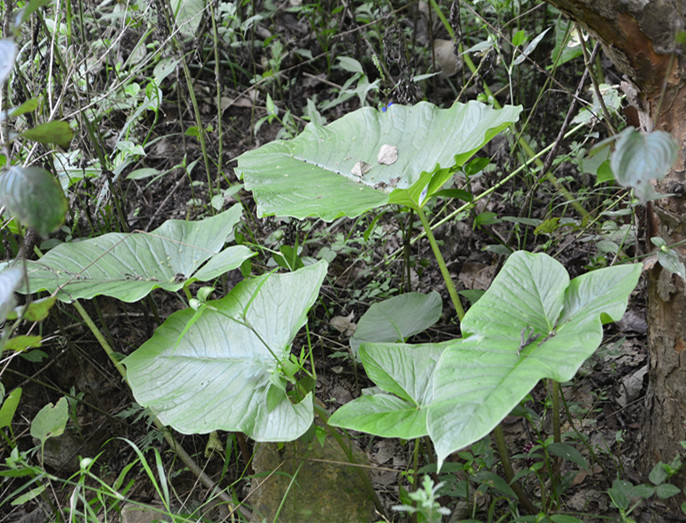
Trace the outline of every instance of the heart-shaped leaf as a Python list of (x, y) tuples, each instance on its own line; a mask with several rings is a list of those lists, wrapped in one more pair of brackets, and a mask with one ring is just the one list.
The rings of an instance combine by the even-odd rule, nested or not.
[(451, 453), (485, 436), (524, 398), (540, 379), (548, 378), (561, 382), (571, 380), (583, 362), (593, 354), (602, 341), (602, 322), (620, 320), (625, 310), (629, 294), (635, 287), (641, 272), (640, 264), (616, 266), (581, 275), (570, 282), (563, 267), (548, 255), (517, 252), (510, 257), (502, 271), (482, 298), (468, 312), (463, 321), (463, 332), (473, 334), (445, 351), (436, 369), (434, 385), (434, 400), (428, 416), (428, 429), (441, 461)]
[(221, 214), (195, 222), (170, 220), (150, 233), (111, 233), (89, 240), (61, 244), (50, 251), (38, 261), (28, 262), (28, 273), (30, 292), (45, 290), (53, 294), (58, 288), (57, 298), (63, 301), (70, 301), (81, 298), (89, 299), (100, 294), (114, 297), (127, 302), (140, 300), (155, 288), (161, 288), (172, 292), (180, 289), (186, 284), (197, 280), (206, 281), (238, 267), (254, 253), (245, 246), (232, 246), (219, 252), (241, 217), (241, 206), (237, 204)]
[(442, 301), (440, 296), (435, 290), (427, 295), (415, 292), (393, 297), (371, 306), (360, 319), (356, 330), (350, 341), (351, 350), (356, 356), (361, 344), (372, 342), (391, 342), (404, 341), (409, 337), (425, 330), (438, 321), (442, 312)]
[(41, 168), (12, 166), (0, 174), (0, 203), (6, 206), (9, 213), (15, 217), (23, 224), (34, 228), (42, 236), (46, 236), (55, 230), (63, 223), (68, 204), (67, 200), (59, 183), (54, 176)]
[(288, 274), (269, 274), (239, 283), (225, 298), (208, 302), (200, 316), (188, 326), (197, 311), (188, 309), (174, 313), (158, 328), (152, 338), (124, 360), (129, 383), (138, 402), (154, 411), (161, 421), (184, 433), (205, 433), (214, 430), (240, 431), (258, 441), (286, 441), (296, 439), (308, 429), (313, 419), (313, 399), (310, 393), (297, 404), (290, 400), (283, 385), (281, 363), (287, 360), (292, 342), (297, 332), (306, 322), (306, 314), (315, 301), (327, 269), (326, 261), (320, 262)]
[(651, 242), (658, 248), (657, 253), (657, 258), (661, 266), (668, 270), (671, 274), (677, 274), (681, 279), (686, 281), (686, 268), (680, 258), (678, 252), (674, 249), (668, 248), (664, 239), (660, 237), (652, 237)]
[(636, 195), (643, 203), (658, 196), (652, 185), (652, 180), (660, 180), (666, 175), (676, 160), (678, 146), (675, 140), (668, 133), (661, 131), (655, 131), (646, 135), (640, 133), (631, 126), (619, 133), (610, 164), (616, 180), (621, 186), (633, 188)]
[(329, 221), (341, 216), (355, 217), (370, 209), (387, 204), (393, 191), (409, 189), (420, 182), (415, 192), (419, 195), (431, 180), (431, 175), (420, 178), (423, 172), (432, 173), (438, 163), (444, 170), (461, 165), (487, 142), (518, 118), (521, 108), (510, 106), (498, 111), (475, 101), (465, 104), (455, 103), (450, 109), (441, 109), (429, 103), (423, 102), (411, 107), (393, 104), (384, 113), (368, 107), (355, 111), (324, 127), (310, 123), (298, 137), (289, 141), (275, 141), (239, 156), (236, 172), (256, 199), (259, 216), (273, 214), (300, 217), (317, 216)]
[[(481, 298), (466, 314), (461, 325), (464, 338), (440, 344), (408, 345), (394, 344), (393, 351), (407, 351), (411, 356), (433, 347), (440, 352), (440, 359), (431, 374), (423, 367), (414, 389), (430, 388), (421, 409), (426, 411), (427, 431), (434, 442), (440, 464), (449, 454), (478, 440), (490, 432), (529, 392), (543, 377), (562, 382), (570, 380), (585, 360), (592, 355), (602, 341), (602, 324), (620, 319), (626, 308), (627, 300), (641, 273), (641, 265), (626, 265), (607, 268), (582, 275), (571, 281), (562, 265), (547, 255), (515, 252), (506, 262), (501, 272)], [(393, 385), (372, 363), (368, 372), (381, 388), (408, 404), (417, 398), (406, 392), (406, 387)], [(375, 359), (386, 355), (392, 346), (381, 344), (366, 344), (360, 350)], [(338, 425), (352, 428), (355, 416), (354, 406), (361, 398), (345, 406), (345, 422)], [(379, 420), (369, 416), (368, 400), (363, 400), (361, 412), (367, 416), (366, 427), (375, 427)], [(391, 418), (389, 413), (378, 410), (378, 418)], [(396, 372), (396, 364), (384, 363)], [(411, 380), (404, 376), (402, 382), (407, 384)]]

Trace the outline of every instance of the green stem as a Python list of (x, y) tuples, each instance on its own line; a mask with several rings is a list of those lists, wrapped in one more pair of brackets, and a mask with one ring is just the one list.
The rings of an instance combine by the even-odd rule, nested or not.
[(559, 381), (551, 380), (552, 384), (551, 390), (552, 402), (552, 421), (553, 429), (554, 441), (558, 443), (561, 442), (560, 413), (560, 394), (561, 394)]
[[(582, 217), (584, 224), (589, 218), (589, 214), (567, 189), (561, 184), (551, 171), (547, 171), (544, 175), (556, 189), (574, 208)], [(451, 26), (443, 14), (435, 0), (429, 0), (432, 6), (448, 32), (452, 40), (456, 42), (456, 36)], [(513, 131), (515, 135), (518, 143), (530, 158), (535, 158), (536, 154), (526, 140), (522, 137), (521, 133), (516, 134), (514, 124), (509, 126)], [(459, 50), (460, 54), (472, 74), (475, 74), (478, 69), (468, 54), (463, 52), (462, 44), (459, 44)], [(485, 94), (493, 101), (493, 106), (500, 110), (501, 106), (487, 84), (482, 81), (482, 86)], [(540, 169), (544, 166), (542, 160), (536, 159), (536, 164)]]
[[(536, 154), (534, 157), (524, 162), (518, 167), (505, 177), (479, 195), (474, 197), (473, 201), (464, 204), (431, 226), (431, 231), (450, 221), (453, 221), (459, 214), (468, 210), (474, 206), (479, 201), (487, 197), (504, 185), (521, 172), (528, 168), (531, 163), (536, 161), (553, 149), (554, 143), (547, 146)], [(564, 134), (564, 139), (569, 138), (585, 127), (587, 124), (579, 124)], [(426, 235), (426, 231), (422, 231), (416, 236), (409, 243), (414, 244)], [(402, 251), (402, 246), (388, 256), (395, 257)]]
[(73, 305), (93, 334), (96, 338), (100, 345), (106, 353), (124, 379), (126, 379), (126, 371), (124, 367), (115, 355), (114, 351), (107, 341), (90, 316), (80, 303), (78, 300), (74, 300)]
[[(156, 427), (162, 432), (164, 438), (181, 460), (198, 479), (204, 485), (211, 491), (216, 491), (217, 497), (227, 504), (232, 512), (239, 509), (234, 507), (232, 498), (217, 485), (202, 469), (175, 439), (167, 427), (160, 422), (157, 417), (153, 415), (152, 418)], [(87, 312), (77, 299), (72, 303), (99, 343), (126, 382), (126, 369), (117, 358), (114, 351)]]
[(493, 433), (495, 439), (496, 447), (502, 463), (506, 479), (517, 496), (522, 506), (531, 514), (536, 514), (539, 512), (537, 508), (526, 495), (517, 481), (513, 482), (514, 472), (509, 457), (501, 423), (494, 428)]
[[(419, 486), (418, 471), (419, 446), (422, 439), (418, 438), (417, 437), (414, 441), (413, 458), (413, 463), (412, 467), (413, 472), (411, 478), (412, 489), (415, 493), (417, 491)], [(418, 523), (418, 516), (416, 511), (412, 515), (412, 523)], [(413, 501), (412, 505), (416, 508), (418, 504), (418, 501)]]
[(222, 90), (219, 49), (218, 41), (219, 39), (217, 28), (216, 19), (217, 15), (216, 10), (216, 4), (212, 1), (210, 15), (212, 26), (212, 32), (213, 48), (215, 64), (215, 84), (217, 111), (217, 156), (216, 163), (218, 172), (221, 173), (225, 180), (231, 185), (224, 171), (223, 158), (223, 135), (222, 118), (223, 112), (221, 100)]
[(420, 205), (415, 209), (423, 226), (435, 257), (438, 263), (442, 275), (454, 306), (460, 322), (463, 320), (465, 313), (454, 285), (438, 245), (431, 229), (431, 227)]
[[(552, 421), (554, 441), (557, 443), (561, 443), (560, 411), (560, 396), (561, 394), (559, 382), (553, 380), (551, 380)], [(560, 471), (561, 461), (558, 457), (552, 456), (552, 465), (550, 469), (551, 473), (551, 488), (553, 488), (559, 477)], [(542, 496), (542, 499), (547, 499), (547, 497)]]
[[(186, 60), (186, 56), (183, 52), (182, 47), (175, 35), (174, 22), (170, 15), (173, 11), (168, 0), (163, 3), (165, 7), (165, 19), (169, 30), (172, 47), (178, 54), (183, 73), (197, 128), (197, 136), (200, 144), (203, 161), (205, 167), (210, 198), (214, 195), (214, 192), (211, 173), (212, 173), (206, 142), (206, 132), (203, 126), (201, 114), (195, 93), (192, 77)], [(210, 210), (212, 213), (214, 208), (210, 206)]]

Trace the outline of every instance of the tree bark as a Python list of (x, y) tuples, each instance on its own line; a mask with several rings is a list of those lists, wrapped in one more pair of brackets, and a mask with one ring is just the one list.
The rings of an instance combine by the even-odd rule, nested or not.
[[(679, 144), (678, 160), (667, 177), (658, 184), (657, 191), (675, 195), (654, 202), (647, 210), (648, 237), (659, 235), (670, 245), (686, 240), (686, 192), (684, 185), (686, 130), (686, 65), (683, 54), (684, 29), (686, 25), (686, 0), (606, 0), (546, 0), (599, 38), (607, 54), (638, 91), (635, 109), (643, 131), (660, 130), (669, 131)], [(684, 282), (656, 264), (648, 273), (648, 309), (649, 381), (641, 443), (641, 466), (646, 472), (658, 461), (670, 462), (682, 449), (679, 441), (686, 440), (686, 293)], [(686, 244), (676, 248), (682, 261), (686, 260)], [(683, 474), (680, 487), (685, 487)]]

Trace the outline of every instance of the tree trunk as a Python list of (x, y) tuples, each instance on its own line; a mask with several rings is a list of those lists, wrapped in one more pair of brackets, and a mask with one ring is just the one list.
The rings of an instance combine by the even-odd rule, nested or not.
[[(683, 56), (684, 47), (676, 39), (683, 41), (686, 24), (686, 0), (606, 0), (546, 0), (599, 38), (608, 54), (618, 68), (633, 84), (638, 91), (636, 113), (644, 131), (659, 130), (670, 132), (680, 145), (677, 162), (666, 178), (657, 187), (658, 192), (675, 194), (670, 197), (655, 201), (647, 210), (648, 238), (659, 235), (670, 245), (686, 240), (686, 192), (684, 185), (686, 130), (686, 62)], [(680, 441), (686, 440), (686, 293), (683, 280), (656, 265), (648, 274), (648, 339), (650, 359), (649, 386), (646, 401), (645, 421), (642, 428), (642, 469), (647, 470), (659, 460), (668, 462), (681, 451)], [(686, 260), (686, 244), (677, 248), (682, 261)]]

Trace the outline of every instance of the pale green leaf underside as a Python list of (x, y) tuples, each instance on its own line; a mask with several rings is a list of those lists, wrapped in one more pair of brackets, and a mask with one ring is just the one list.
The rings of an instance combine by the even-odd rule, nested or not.
[(393, 394), (365, 395), (341, 407), (331, 416), (329, 423), (333, 425), (375, 434), (384, 437), (397, 437), (405, 439), (411, 439), (427, 435), (428, 431), (426, 423), (427, 409), (432, 399), (433, 372), (445, 346), (441, 344), (419, 345), (391, 344), (363, 345), (360, 349), (360, 356), (369, 377), (382, 389)]
[[(502, 272), (484, 295), (466, 315), (463, 324), (463, 332), (473, 332), (472, 336), (446, 349), (439, 361), (434, 379), (434, 401), (429, 410), (428, 429), (441, 461), (451, 453), (470, 444), (488, 434), (529, 392), (540, 379), (549, 378), (559, 382), (571, 380), (585, 360), (593, 354), (602, 341), (602, 314), (616, 322), (624, 313), (629, 295), (636, 285), (641, 272), (641, 265), (626, 265), (607, 268), (582, 275), (570, 282), (563, 267), (548, 255), (517, 252), (509, 258)], [(520, 350), (523, 328), (527, 339), (530, 326), (540, 338)], [(518, 321), (512, 322), (514, 309), (520, 315)], [(498, 320), (508, 316), (508, 323)]]
[[(483, 296), (466, 314), (462, 324), (464, 338), (440, 344), (408, 345), (394, 344), (395, 350), (408, 352), (406, 357), (413, 357), (430, 348), (441, 351), (440, 359), (434, 369), (422, 368), (422, 377), (413, 379), (431, 391), (429, 402), (422, 405), (427, 412), (427, 431), (434, 442), (440, 463), (453, 452), (478, 440), (490, 432), (529, 392), (540, 379), (548, 378), (561, 382), (570, 380), (585, 360), (595, 351), (602, 341), (602, 322), (619, 320), (626, 309), (628, 297), (638, 281), (641, 265), (628, 265), (606, 268), (579, 276), (570, 282), (565, 270), (558, 262), (546, 255), (515, 252), (506, 262), (501, 272)], [(414, 397), (406, 392), (409, 376), (393, 380), (379, 373), (379, 365), (362, 360), (365, 367), (370, 366), (369, 374), (381, 388), (405, 402)], [(390, 346), (370, 343), (362, 349), (371, 356), (387, 353)], [(354, 401), (347, 406), (346, 419), (354, 419)], [(530, 335), (539, 337), (522, 348), (522, 337), (528, 340)], [(374, 426), (371, 420), (366, 421), (368, 427)], [(409, 371), (394, 370), (401, 375)], [(348, 422), (339, 424), (348, 428)]]
[(297, 438), (310, 427), (313, 417), (313, 400), (311, 394), (295, 405), (279, 390), (280, 399), (270, 411), (267, 400), (272, 374), (278, 371), (275, 356), (281, 360), (288, 356), (293, 338), (306, 321), (307, 312), (315, 301), (327, 269), (326, 263), (322, 261), (289, 274), (269, 274), (241, 282), (224, 299), (207, 302), (208, 306), (182, 337), (182, 332), (195, 313), (191, 308), (174, 313), (158, 328), (152, 338), (124, 360), (129, 383), (138, 403), (151, 409), (162, 422), (183, 433), (205, 433), (214, 430), (239, 431), (258, 441), (287, 441)]
[(409, 337), (427, 329), (437, 322), (442, 312), (442, 301), (440, 296), (435, 290), (426, 295), (415, 292), (402, 294), (372, 305), (359, 320), (357, 328), (350, 340), (350, 345), (353, 352), (356, 356), (361, 344), (371, 342), (391, 342), (404, 341)]
[(0, 39), (0, 87), (2, 87), (7, 79), (14, 65), (17, 53), (17, 47), (12, 39)]
[(35, 416), (31, 424), (30, 432), (33, 438), (39, 439), (43, 445), (47, 439), (51, 437), (56, 437), (62, 434), (66, 425), (68, 418), (68, 403), (66, 397), (61, 397), (55, 405), (51, 403), (44, 406)]
[(183, 36), (188, 37), (196, 36), (197, 30), (202, 19), (204, 9), (206, 4), (205, 0), (171, 0), (170, 5), (174, 14), (176, 25)]
[(372, 395), (364, 395), (354, 401), (339, 408), (329, 420), (332, 425), (374, 434), (382, 437), (393, 438), (413, 439), (428, 435), (426, 421), (427, 411), (409, 402), (390, 394), (381, 393)]
[(241, 205), (236, 205), (221, 214), (195, 222), (169, 220), (157, 229), (149, 233), (111, 233), (84, 241), (61, 244), (50, 251), (38, 261), (27, 262), (30, 292), (45, 290), (51, 293), (60, 288), (57, 297), (64, 302), (82, 298), (89, 299), (98, 295), (108, 295), (129, 303), (139, 300), (156, 288), (172, 291), (180, 290), (187, 281), (206, 281), (237, 267), (254, 253), (244, 246), (232, 246), (220, 252), (227, 238), (232, 232), (241, 215)]
[(22, 271), (20, 265), (14, 265), (0, 270), (0, 324), (4, 321), (8, 313), (14, 308), (16, 301), (14, 295), (15, 290), (19, 285), (22, 279)]
[[(256, 199), (259, 216), (274, 214), (299, 218), (316, 216), (329, 221), (341, 216), (355, 217), (370, 209), (387, 204), (392, 188), (407, 189), (418, 180), (422, 171), (432, 171), (437, 164), (447, 168), (464, 162), (494, 136), (517, 118), (522, 107), (507, 106), (499, 111), (477, 102), (457, 103), (449, 109), (441, 109), (427, 102), (422, 102), (414, 106), (391, 105), (384, 113), (368, 107), (357, 110), (324, 127), (310, 123), (298, 137), (289, 141), (275, 141), (239, 156), (236, 171)], [(388, 165), (376, 161), (383, 145), (396, 146), (398, 154), (397, 161)], [(360, 177), (352, 173), (357, 162), (364, 162), (370, 167)]]
[(657, 195), (652, 185), (652, 180), (660, 180), (665, 176), (676, 160), (678, 148), (678, 144), (669, 133), (662, 131), (655, 131), (645, 135), (630, 127), (619, 133), (616, 145), (611, 157), (611, 167), (616, 180), (620, 185), (633, 188), (636, 195), (644, 203)]

